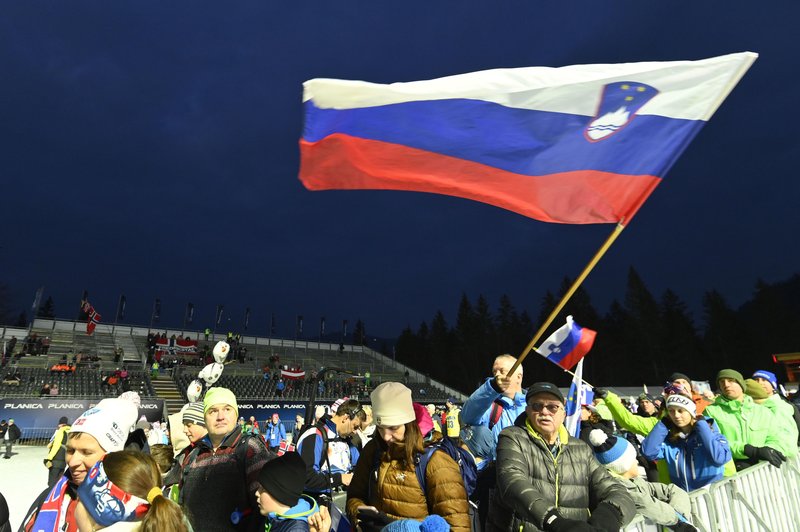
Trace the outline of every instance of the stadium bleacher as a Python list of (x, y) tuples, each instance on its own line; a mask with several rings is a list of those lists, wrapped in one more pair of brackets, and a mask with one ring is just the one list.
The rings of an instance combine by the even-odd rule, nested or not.
[[(48, 353), (35, 356), (19, 356), (8, 362), (0, 374), (17, 373), (20, 377), (20, 384), (0, 384), (0, 397), (38, 397), (43, 384), (56, 384), (59, 389), (58, 397), (98, 398), (115, 396), (127, 389), (139, 392), (142, 397), (159, 397), (154, 388), (147, 364), (147, 328), (131, 326), (99, 324), (91, 337), (85, 333), (85, 323), (62, 320), (35, 319), (31, 330), (0, 326), (0, 346), (14, 335), (19, 340), (14, 355), (19, 355), (23, 339), (30, 333), (50, 337), (51, 343)], [(238, 397), (252, 399), (308, 401), (314, 385), (310, 380), (284, 381), (288, 387), (279, 395), (274, 377), (264, 378), (264, 371), (278, 372), (277, 365), (299, 368), (309, 375), (323, 368), (340, 368), (347, 371), (325, 380), (325, 386), (315, 390), (319, 399), (334, 400), (345, 395), (368, 399), (368, 390), (364, 389), (365, 374), (369, 373), (372, 387), (389, 380), (404, 381), (408, 372), (414, 399), (421, 402), (443, 402), (448, 396), (464, 400), (465, 396), (366, 347), (320, 342), (244, 336), (241, 341), (247, 353), (239, 360), (226, 364), (225, 371), (217, 385), (231, 388)], [(186, 400), (186, 389), (206, 361), (200, 360), (204, 351), (210, 353), (217, 341), (226, 338), (223, 334), (212, 335), (207, 341), (202, 332), (157, 329), (168, 336), (179, 335), (198, 340), (198, 355), (167, 355), (162, 362), (177, 359), (176, 365), (162, 363), (162, 384), (168, 376), (181, 396)], [(127, 384), (102, 385), (102, 378), (124, 368), (129, 375)], [(51, 367), (65, 360), (68, 364), (78, 352), (83, 355), (74, 372), (50, 372)], [(121, 360), (114, 358), (119, 347), (124, 353)]]

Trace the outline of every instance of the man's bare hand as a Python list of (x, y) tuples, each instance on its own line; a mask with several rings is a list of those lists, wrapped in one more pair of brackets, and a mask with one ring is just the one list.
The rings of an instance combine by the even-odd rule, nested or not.
[(321, 505), (318, 512), (308, 517), (309, 532), (330, 532), (332, 521), (327, 506)]
[(511, 384), (511, 379), (506, 375), (499, 373), (495, 375), (495, 381), (498, 388), (500, 389), (501, 393), (505, 393)]
[(353, 477), (353, 473), (342, 473), (341, 476), (342, 485), (349, 486), (351, 481)]

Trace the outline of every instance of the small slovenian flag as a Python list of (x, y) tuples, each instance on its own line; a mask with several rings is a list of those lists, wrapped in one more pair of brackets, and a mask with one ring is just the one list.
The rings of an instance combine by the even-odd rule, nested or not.
[(574, 367), (590, 350), (595, 340), (596, 332), (578, 325), (571, 316), (567, 316), (566, 324), (553, 333), (547, 340), (535, 350), (547, 359), (568, 370)]

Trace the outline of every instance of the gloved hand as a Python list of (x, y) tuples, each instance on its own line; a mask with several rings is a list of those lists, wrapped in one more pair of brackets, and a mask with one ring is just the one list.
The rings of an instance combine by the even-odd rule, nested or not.
[(374, 526), (377, 525), (381, 528), (395, 520), (386, 514), (386, 513), (379, 511), (372, 507), (365, 507), (363, 508), (359, 508), (357, 516), (360, 521)]
[(591, 532), (599, 530), (586, 522), (565, 518), (559, 513), (557, 509), (553, 508), (545, 516), (543, 522), (543, 529), (547, 532)]
[(52, 461), (45, 459), (43, 461), (46, 468), (48, 468), (48, 469), (52, 467)]
[(674, 525), (669, 526), (668, 528), (673, 531), (678, 532), (698, 532), (698, 529), (691, 524), (683, 521), (680, 521)]
[(599, 504), (591, 514), (588, 523), (596, 527), (601, 530), (617, 532), (620, 530), (622, 523), (622, 517), (621, 513), (616, 507), (609, 503), (604, 502)]
[(606, 398), (609, 392), (606, 389), (602, 388), (595, 387), (594, 390), (593, 388), (595, 397), (602, 399)]
[(768, 462), (775, 467), (779, 467), (786, 461), (786, 457), (780, 452), (770, 447), (755, 447), (749, 444), (744, 447), (744, 453), (748, 458), (759, 461), (763, 460)]

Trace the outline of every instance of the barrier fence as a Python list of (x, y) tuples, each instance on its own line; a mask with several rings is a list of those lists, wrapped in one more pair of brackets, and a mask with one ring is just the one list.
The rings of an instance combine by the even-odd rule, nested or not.
[[(777, 468), (766, 462), (761, 462), (730, 477), (690, 493), (692, 509), (692, 523), (702, 532), (786, 532), (800, 530), (800, 454)], [(641, 518), (637, 518), (626, 528), (624, 532), (657, 532), (661, 527)]]

